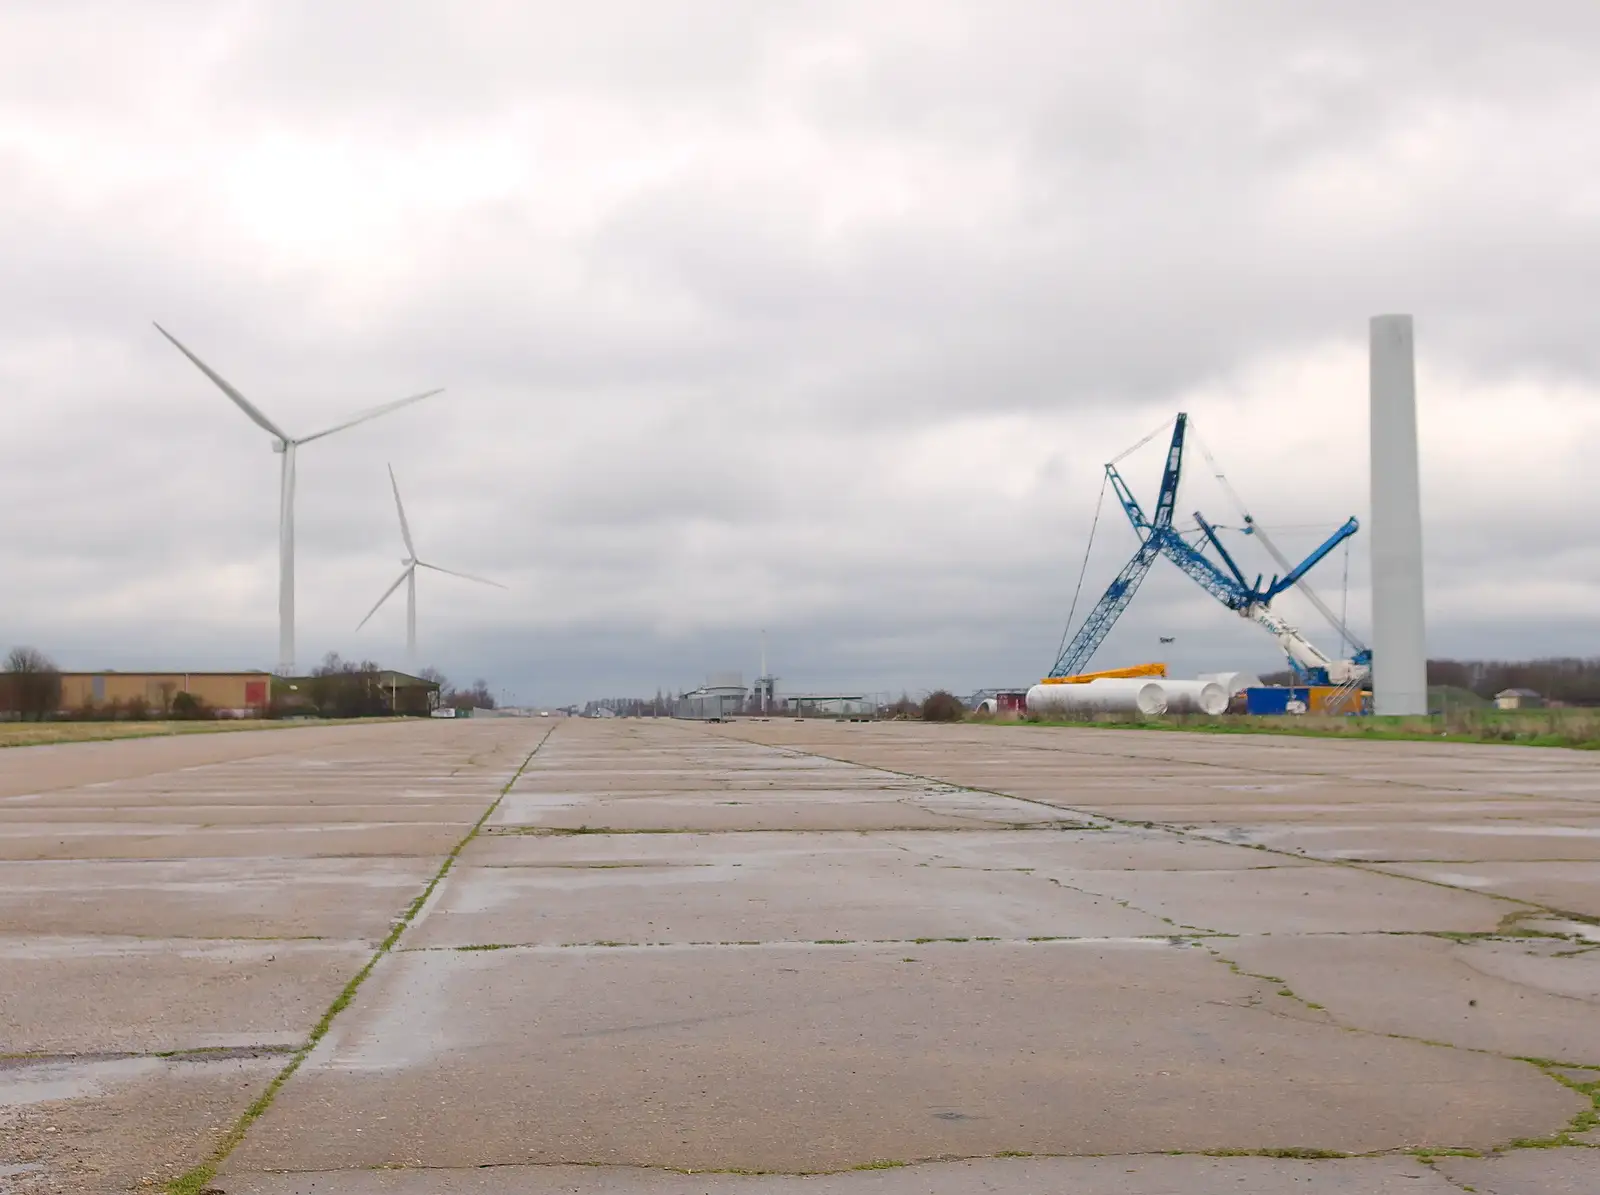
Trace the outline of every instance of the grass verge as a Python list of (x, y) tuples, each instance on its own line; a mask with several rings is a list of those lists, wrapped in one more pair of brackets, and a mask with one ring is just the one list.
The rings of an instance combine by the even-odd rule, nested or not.
[(46, 722), (40, 723), (0, 723), (0, 748), (20, 747), (139, 738), (288, 729), (310, 726), (334, 726), (397, 721), (387, 717), (301, 721), (250, 719), (232, 719), (209, 721)]
[(1222, 734), (1270, 734), (1301, 737), (1494, 744), (1600, 750), (1600, 711), (1575, 709), (1519, 712), (1497, 711), (1470, 711), (1425, 717), (1399, 717), (1308, 715), (1271, 717), (1243, 715), (1172, 715), (1154, 719), (1129, 719), (1112, 715), (1074, 719), (969, 719), (975, 724), (1044, 726), (1107, 729), (1132, 729)]
[(492, 802), (467, 833), (453, 848), (419, 895), (413, 900), (362, 968), (344, 987), (284, 1067), (227, 1132), (206, 1160), (167, 1184), (166, 1195), (205, 1195), (223, 1162), (242, 1140), (252, 1124), (268, 1110), (278, 1093), (327, 1033), (336, 1017), (351, 1003), (360, 987), (382, 958), (389, 953), (451, 869), (463, 850), (479, 833), (519, 777), (553, 732), (553, 725), (528, 754)]

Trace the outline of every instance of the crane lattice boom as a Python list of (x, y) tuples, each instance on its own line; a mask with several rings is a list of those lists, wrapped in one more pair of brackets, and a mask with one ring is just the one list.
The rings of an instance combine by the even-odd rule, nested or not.
[(1081, 674), (1131, 600), (1158, 556), (1166, 557), (1227, 608), (1263, 626), (1278, 640), (1296, 673), (1312, 682), (1342, 684), (1356, 681), (1370, 669), (1370, 652), (1363, 649), (1352, 660), (1340, 661), (1329, 657), (1270, 609), (1271, 600), (1286, 589), (1301, 583), (1307, 572), (1359, 529), (1353, 516), (1298, 565), (1263, 585), (1261, 576), (1249, 583), (1209, 523), (1197, 511), (1194, 516), (1206, 543), (1215, 548), (1225, 567), (1220, 567), (1172, 527), (1181, 472), (1188, 415), (1179, 412), (1175, 423), (1153, 518), (1148, 517), (1113, 463), (1106, 466), (1107, 478), (1141, 542), (1138, 548), (1062, 651), (1048, 675), (1052, 678)]

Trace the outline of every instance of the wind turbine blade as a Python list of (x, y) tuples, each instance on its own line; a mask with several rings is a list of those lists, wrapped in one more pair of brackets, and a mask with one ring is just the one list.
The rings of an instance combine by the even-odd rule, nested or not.
[(388, 468), (397, 509), (403, 539), (409, 555), (415, 560), (416, 555), (406, 516), (395, 476), (391, 464)]
[(418, 394), (365, 410), (334, 426), (302, 438), (299, 442), (304, 443), (316, 440), (346, 429), (443, 392), (441, 388)]
[(284, 442), (289, 442), (292, 438), (275, 424), (229, 383), (197, 357), (180, 342), (157, 323), (155, 327), (167, 339), (215, 384), (257, 425)]
[(408, 566), (383, 595), (357, 626), (356, 630), (360, 630), (387, 600), (406, 580), (409, 575), (413, 572), (414, 566)]
[(416, 561), (416, 566), (425, 568), (502, 589), (508, 589), (508, 587), (498, 582), (473, 575), (467, 574), (425, 562)]

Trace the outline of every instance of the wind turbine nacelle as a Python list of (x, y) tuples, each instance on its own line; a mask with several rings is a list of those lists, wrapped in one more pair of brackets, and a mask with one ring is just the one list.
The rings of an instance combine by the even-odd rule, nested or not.
[(287, 445), (283, 440), (274, 439), (272, 446), (274, 453), (282, 454), (286, 452)]

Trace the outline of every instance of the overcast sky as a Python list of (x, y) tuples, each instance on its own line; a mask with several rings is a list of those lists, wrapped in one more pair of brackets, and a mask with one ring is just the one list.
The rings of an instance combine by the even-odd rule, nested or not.
[[(1367, 507), (1366, 321), (1380, 311), (1416, 315), (1430, 653), (1475, 656), (1600, 653), (1600, 539), (1592, 531), (1600, 421), (1600, 73), (1600, 4), (1573, 2), (1089, 3), (958, 0), (349, 3), (8, 0), (0, 25), (0, 641), (37, 643), (70, 668), (272, 667), (276, 654), (277, 460), (265, 435), (150, 327), (157, 319), (294, 435), (432, 385), (446, 394), (300, 451), (299, 663), (331, 651), (403, 664), (404, 601), (354, 627), (398, 572), (403, 551), (384, 467), (394, 463), (422, 558), (505, 582), (505, 592), (430, 573), (418, 583), (422, 661), (541, 703), (693, 685), (713, 670), (757, 671), (760, 628), (788, 691), (1028, 684), (1052, 664), (1082, 563), (1104, 462), (1183, 409), (1255, 516), (1294, 552)], [(1103, 667), (1166, 657), (1177, 671), (1278, 664), (1274, 644), (1162, 562), (1095, 661)], [(1136, 546), (1114, 507), (1100, 519), (1078, 617)], [(1194, 453), (1180, 509), (1235, 524), (1239, 513)], [(1351, 623), (1370, 629), (1365, 535), (1348, 556)], [(1152, 500), (1162, 448), (1155, 442), (1123, 463), (1136, 493)], [(1345, 601), (1343, 553), (1313, 576), (1330, 603)], [(1285, 598), (1282, 608), (1331, 650), (1339, 641), (1312, 611)]]

